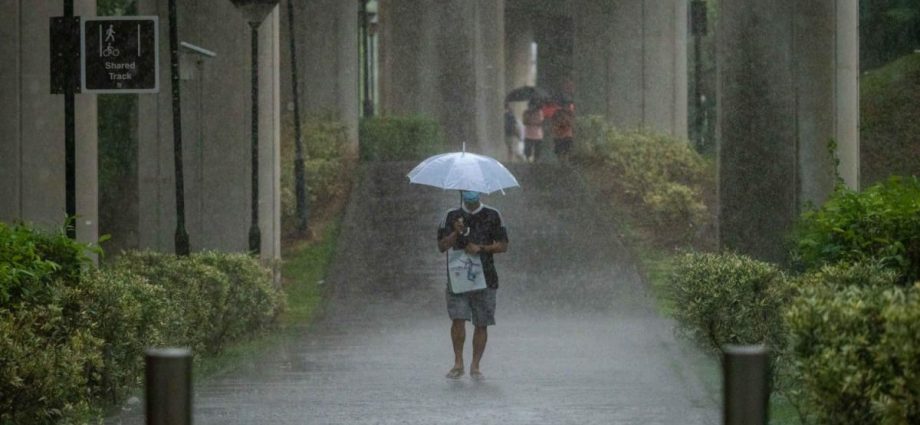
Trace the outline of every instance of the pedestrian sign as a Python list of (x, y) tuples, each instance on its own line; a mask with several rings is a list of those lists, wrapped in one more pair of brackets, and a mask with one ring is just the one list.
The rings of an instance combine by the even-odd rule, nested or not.
[(95, 17), (84, 20), (81, 30), (81, 76), (83, 93), (155, 93), (159, 91), (158, 16), (119, 16), (117, 17)]

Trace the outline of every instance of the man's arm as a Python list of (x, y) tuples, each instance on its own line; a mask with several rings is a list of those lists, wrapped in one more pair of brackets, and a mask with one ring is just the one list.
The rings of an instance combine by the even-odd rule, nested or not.
[(457, 239), (463, 230), (463, 225), (462, 218), (457, 218), (451, 225), (451, 232), (447, 234), (438, 240), (438, 245), (439, 251), (443, 253), (456, 244)]

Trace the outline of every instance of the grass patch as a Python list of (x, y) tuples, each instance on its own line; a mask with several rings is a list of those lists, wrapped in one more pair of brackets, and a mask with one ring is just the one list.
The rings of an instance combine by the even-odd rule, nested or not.
[(324, 293), (323, 286), (331, 260), (335, 252), (341, 228), (341, 219), (338, 218), (326, 224), (321, 233), (322, 237), (317, 241), (310, 243), (304, 243), (291, 247), (283, 266), (282, 273), (285, 278), (285, 290), (288, 302), (287, 307), (279, 321), (282, 327), (301, 327), (309, 324), (319, 309)]

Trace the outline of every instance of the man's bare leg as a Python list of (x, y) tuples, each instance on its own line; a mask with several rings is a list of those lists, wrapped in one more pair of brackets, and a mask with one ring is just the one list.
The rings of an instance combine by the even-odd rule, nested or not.
[(450, 332), (455, 356), (455, 364), (447, 376), (451, 378), (457, 378), (462, 376), (464, 367), (463, 358), (463, 349), (465, 341), (465, 320), (453, 320)]
[(470, 375), (476, 377), (481, 377), (480, 368), (480, 361), (484, 353), (488, 337), (487, 328), (486, 326), (476, 326), (475, 329), (473, 339), (473, 359), (470, 368)]

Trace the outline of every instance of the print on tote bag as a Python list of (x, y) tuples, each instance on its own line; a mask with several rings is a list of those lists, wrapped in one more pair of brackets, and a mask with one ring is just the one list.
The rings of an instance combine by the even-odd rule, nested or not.
[(487, 287), (484, 274), (481, 260), (478, 254), (474, 256), (469, 255), (463, 250), (450, 249), (448, 252), (447, 258), (448, 262), (448, 277), (451, 291), (456, 294), (484, 289)]

